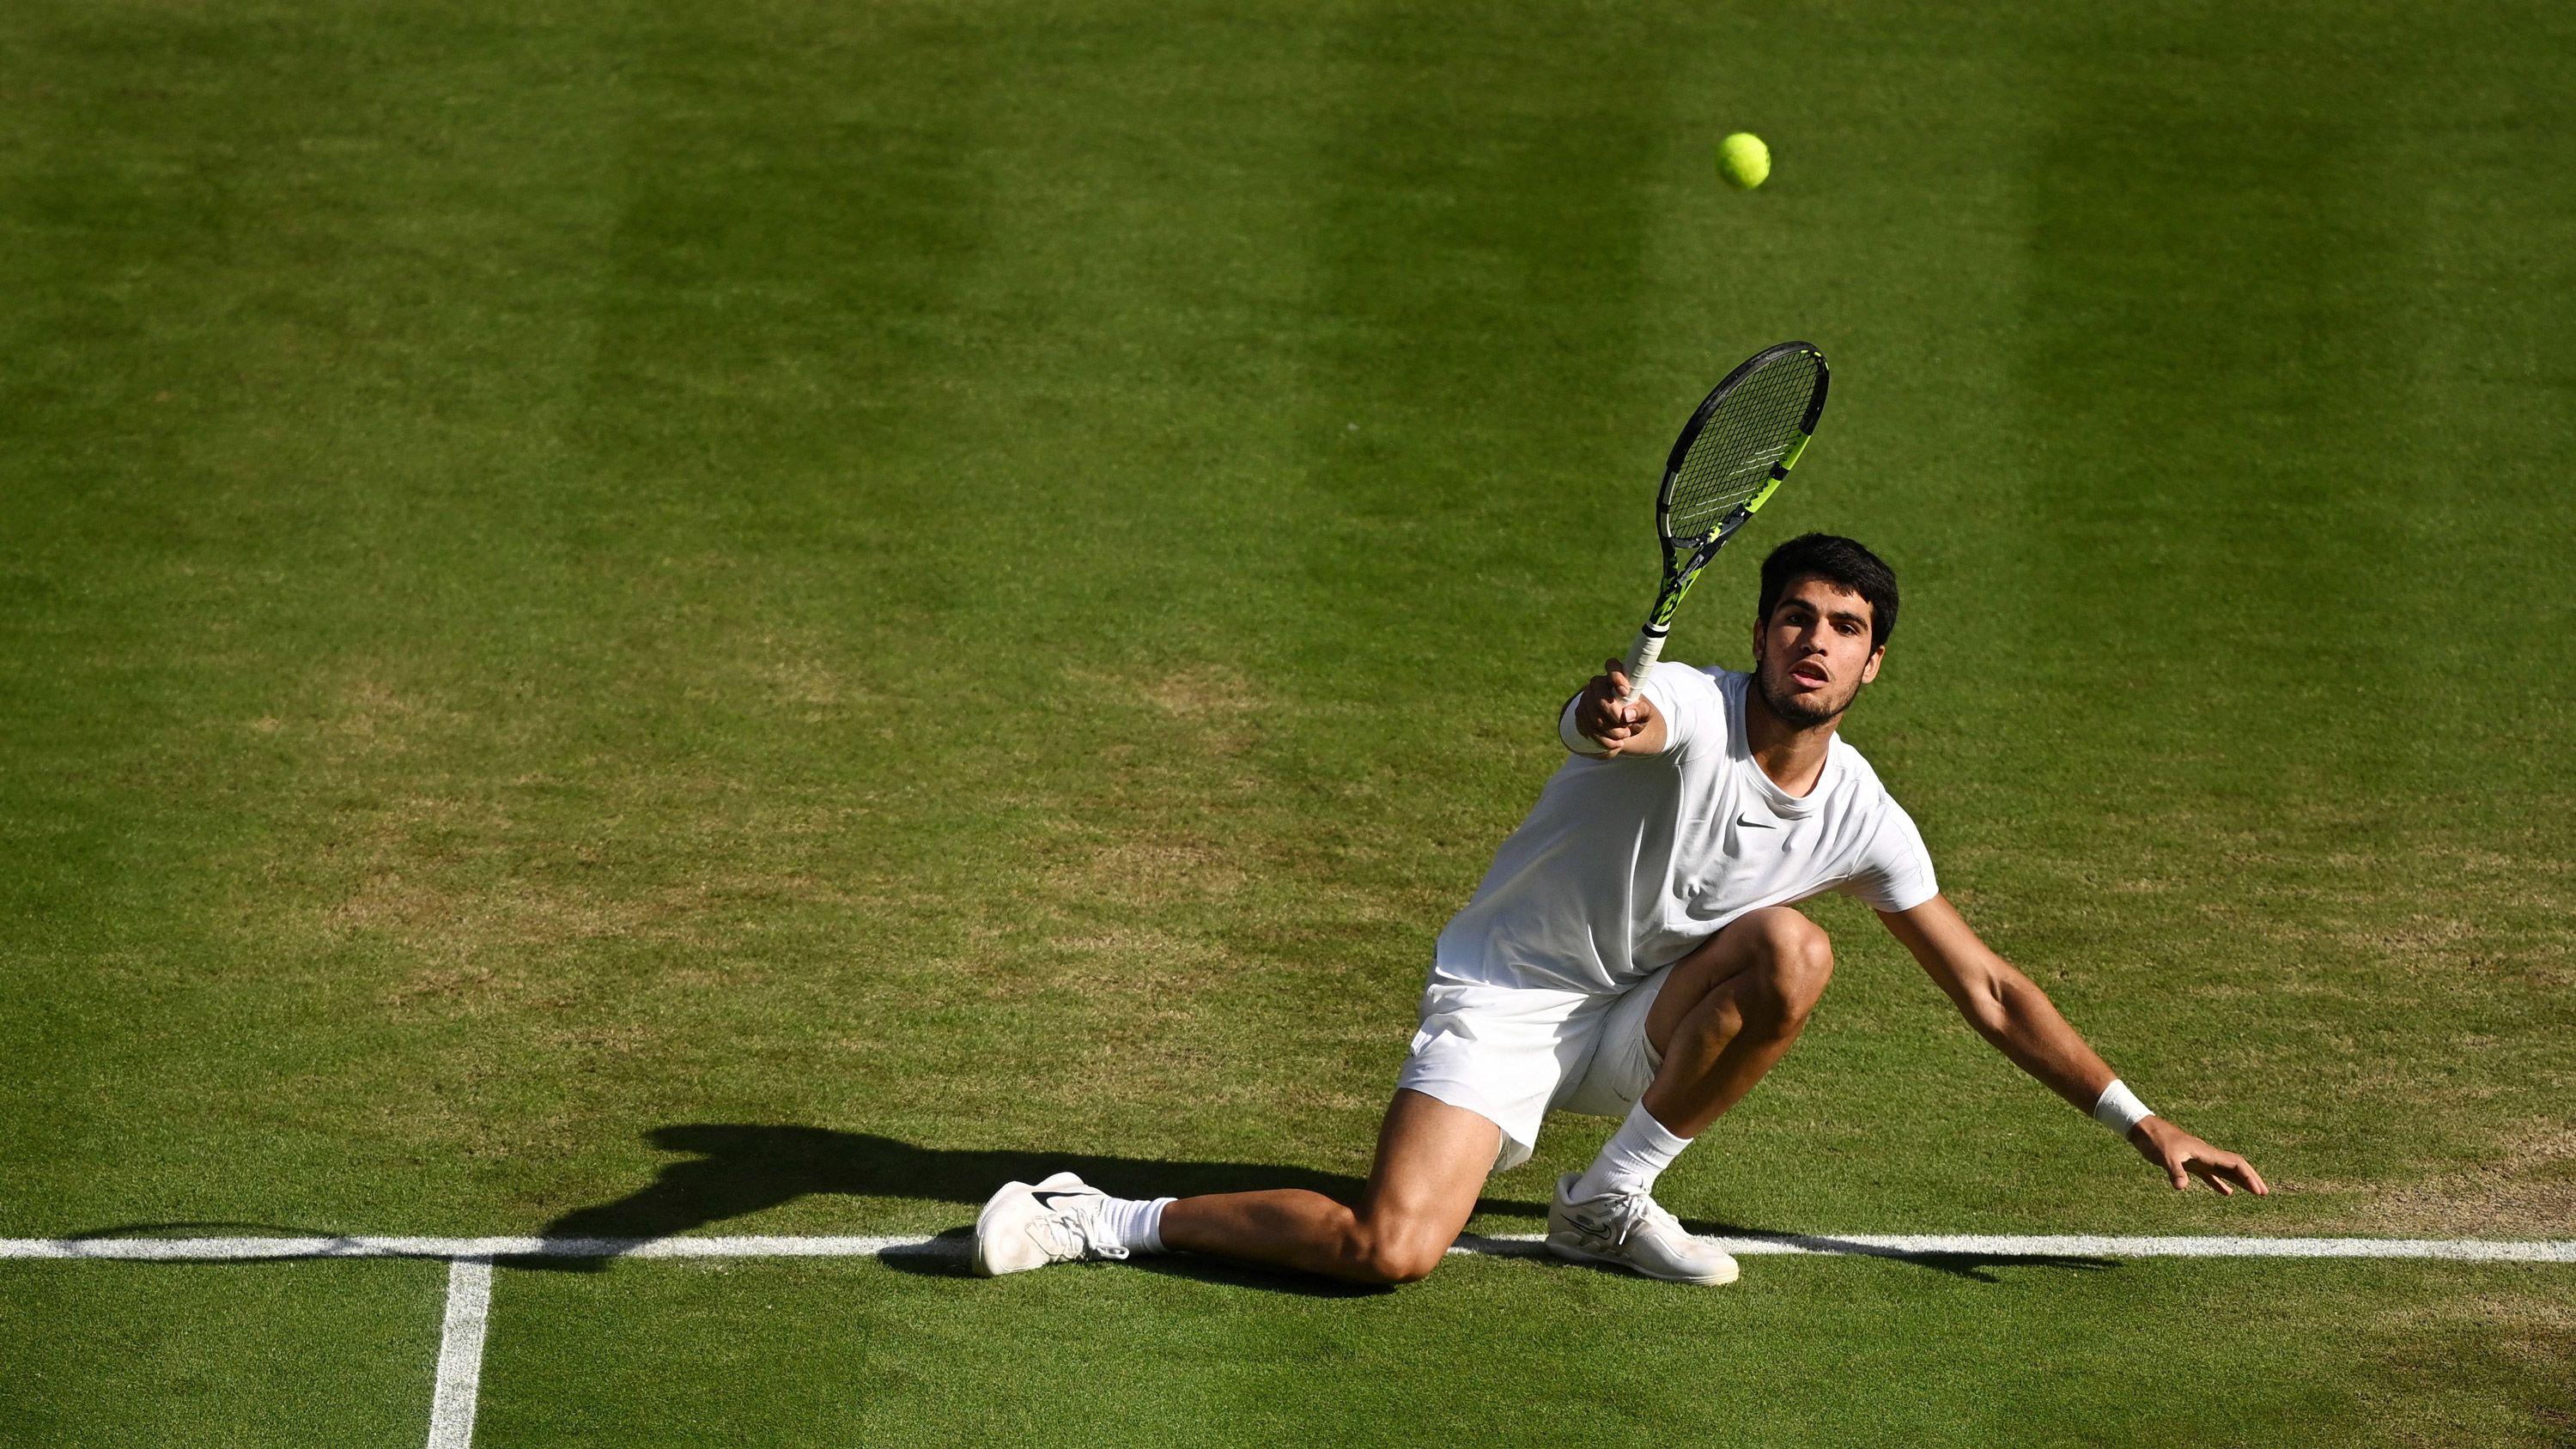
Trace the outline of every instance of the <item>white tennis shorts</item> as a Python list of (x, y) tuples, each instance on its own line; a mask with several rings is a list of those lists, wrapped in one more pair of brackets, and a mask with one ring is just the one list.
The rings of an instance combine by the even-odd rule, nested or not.
[(1545, 1113), (1555, 1110), (1622, 1118), (1651, 1082), (1661, 1062), (1646, 1038), (1646, 1018), (1671, 969), (1667, 965), (1622, 994), (1603, 994), (1458, 983), (1434, 977), (1421, 998), (1419, 1027), (1397, 1085), (1482, 1115), (1501, 1127), (1502, 1137), (1493, 1172), (1515, 1167), (1531, 1157)]

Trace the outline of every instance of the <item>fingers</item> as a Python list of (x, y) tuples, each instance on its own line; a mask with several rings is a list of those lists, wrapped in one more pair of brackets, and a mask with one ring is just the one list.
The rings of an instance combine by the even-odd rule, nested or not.
[(2231, 1195), (2239, 1186), (2257, 1196), (2268, 1196), (2268, 1187), (2249, 1163), (2236, 1154), (2213, 1151), (2202, 1156), (2202, 1165), (2195, 1169), (2203, 1179), (2223, 1195)]
[(1608, 702), (1616, 723), (1632, 732), (1643, 723), (1645, 711), (1642, 705), (1628, 698), (1631, 682), (1622, 661), (1614, 657), (1606, 661), (1604, 678), (1609, 694)]
[(2250, 1164), (2236, 1154), (2196, 1144), (2170, 1154), (2163, 1163), (2174, 1190), (2186, 1190), (2194, 1176), (2222, 1196), (2234, 1196), (2239, 1187), (2257, 1196), (2268, 1196), (2268, 1186)]
[(1605, 661), (1605, 672), (1589, 681), (1576, 717), (1576, 727), (1615, 754), (1623, 742), (1638, 734), (1645, 722), (1644, 706), (1624, 698), (1629, 680), (1619, 659), (1613, 658)]

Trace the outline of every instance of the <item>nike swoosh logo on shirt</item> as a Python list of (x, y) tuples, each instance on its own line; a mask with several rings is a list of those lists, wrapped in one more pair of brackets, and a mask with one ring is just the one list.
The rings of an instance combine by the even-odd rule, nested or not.
[(1776, 828), (1776, 822), (1756, 819), (1748, 814), (1740, 814), (1737, 823), (1742, 826), (1761, 828)]

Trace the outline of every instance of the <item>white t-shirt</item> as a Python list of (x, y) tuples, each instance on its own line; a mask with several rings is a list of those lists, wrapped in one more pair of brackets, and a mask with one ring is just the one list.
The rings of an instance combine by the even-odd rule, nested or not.
[(1642, 689), (1667, 722), (1667, 752), (1652, 757), (1571, 758), (1548, 782), (1527, 820), (1504, 842), (1476, 894), (1437, 939), (1433, 980), (1593, 992), (1622, 992), (1749, 911), (1840, 890), (1886, 912), (1909, 910), (1938, 894), (1934, 870), (1918, 830), (1859, 753), (1836, 736), (1816, 785), (1802, 798), (1783, 791), (1750, 757), (1743, 726), (1748, 675), (1669, 662), (1654, 667)]

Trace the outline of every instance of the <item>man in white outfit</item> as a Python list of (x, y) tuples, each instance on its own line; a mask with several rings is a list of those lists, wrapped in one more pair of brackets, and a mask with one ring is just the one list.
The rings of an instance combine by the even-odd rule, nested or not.
[(1898, 611), (1893, 573), (1853, 540), (1813, 533), (1780, 546), (1763, 564), (1750, 675), (1667, 662), (1651, 670), (1633, 702), (1617, 660), (1564, 706), (1559, 729), (1571, 753), (1468, 904), (1443, 930), (1370, 1179), (1356, 1207), (1301, 1189), (1143, 1200), (1110, 1198), (1068, 1173), (1001, 1188), (978, 1217), (974, 1266), (990, 1275), (1076, 1258), (1181, 1250), (1383, 1284), (1428, 1276), (1469, 1219), (1487, 1174), (1525, 1161), (1551, 1108), (1622, 1119), (1589, 1170), (1559, 1179), (1549, 1217), (1548, 1249), (1565, 1258), (1616, 1264), (1662, 1280), (1718, 1285), (1737, 1276), (1733, 1258), (1685, 1229), (1650, 1196), (1660, 1171), (1781, 1059), (1813, 1010), (1833, 971), (1829, 939), (1793, 905), (1832, 890), (1865, 900), (1984, 1037), (2031, 1076), (2121, 1134), (2179, 1190), (2196, 1175), (2220, 1193), (2268, 1191), (2251, 1165), (2149, 1112), (2028, 978), (1986, 947), (1941, 895), (1919, 832), (1836, 724), (1880, 666)]

